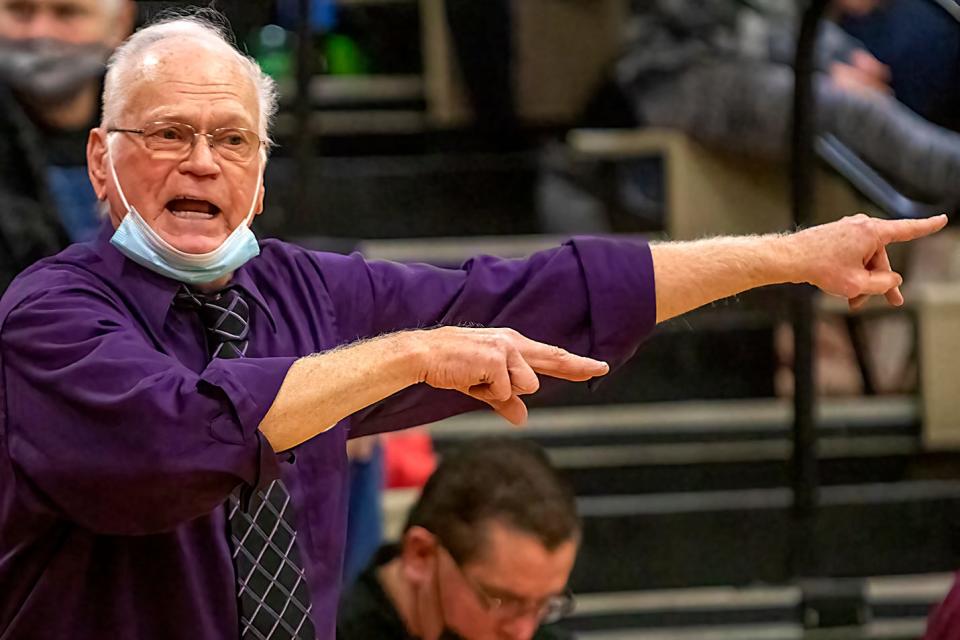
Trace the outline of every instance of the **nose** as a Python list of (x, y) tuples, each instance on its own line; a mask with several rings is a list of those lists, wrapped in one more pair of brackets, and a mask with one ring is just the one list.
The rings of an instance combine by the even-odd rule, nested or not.
[(41, 6), (31, 13), (24, 26), (23, 31), (24, 37), (29, 39), (38, 38), (62, 38), (60, 25), (49, 10), (45, 10)]
[(501, 627), (504, 638), (511, 640), (530, 640), (536, 632), (539, 627), (540, 621), (540, 617), (537, 612), (530, 612), (505, 622)]
[(214, 176), (220, 174), (221, 169), (214, 151), (209, 142), (209, 139), (201, 135), (196, 138), (195, 143), (188, 156), (181, 162), (180, 170), (185, 173), (191, 173), (200, 176)]

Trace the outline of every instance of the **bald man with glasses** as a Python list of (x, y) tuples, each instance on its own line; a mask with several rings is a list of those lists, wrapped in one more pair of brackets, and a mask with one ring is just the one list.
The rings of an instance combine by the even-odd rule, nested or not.
[(528, 415), (522, 398), (553, 378), (581, 382), (601, 376), (630, 357), (658, 322), (755, 286), (807, 281), (858, 306), (873, 294), (899, 305), (901, 277), (890, 269), (885, 246), (936, 232), (946, 223), (945, 216), (921, 221), (877, 221), (861, 215), (787, 235), (654, 244), (618, 239), (579, 238), (519, 261), (479, 256), (454, 270), (314, 252), (275, 240), (258, 240), (249, 227), (261, 212), (277, 89), (254, 61), (237, 51), (211, 12), (199, 16), (167, 18), (132, 35), (111, 57), (104, 83), (102, 120), (88, 135), (87, 156), (90, 183), (106, 214), (95, 236), (27, 269), (0, 300), (0, 541), (0, 637), (183, 639), (333, 638), (346, 531), (347, 439), (426, 423), (487, 406), (517, 425)]

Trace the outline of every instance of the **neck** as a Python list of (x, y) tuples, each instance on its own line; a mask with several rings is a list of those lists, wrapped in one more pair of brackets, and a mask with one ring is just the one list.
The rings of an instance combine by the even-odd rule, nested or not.
[(233, 272), (214, 281), (194, 285), (194, 288), (203, 293), (213, 293), (221, 290), (229, 284), (232, 278)]
[(378, 569), (377, 576), (381, 586), (397, 612), (406, 630), (409, 635), (422, 640), (436, 640), (439, 635), (435, 633), (426, 635), (417, 604), (418, 599), (417, 595), (418, 589), (405, 578), (402, 571), (401, 559), (398, 557), (388, 562)]
[(65, 130), (78, 129), (86, 125), (94, 118), (97, 105), (97, 95), (99, 87), (99, 82), (90, 82), (81, 92), (71, 99), (63, 103), (53, 106), (31, 106), (30, 108), (35, 117), (45, 125), (52, 128)]

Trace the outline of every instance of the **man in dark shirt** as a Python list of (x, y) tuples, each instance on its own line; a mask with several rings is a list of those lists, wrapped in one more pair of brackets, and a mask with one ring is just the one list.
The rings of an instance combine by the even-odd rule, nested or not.
[(385, 547), (342, 601), (338, 623), (339, 640), (441, 640), (445, 638), (523, 640), (555, 640), (569, 635), (550, 625), (572, 609), (573, 601), (567, 585), (580, 538), (580, 526), (572, 493), (537, 446), (526, 441), (500, 438), (475, 441), (453, 453), (446, 455), (413, 508), (399, 546)]
[(0, 200), (5, 204), (0, 216), (0, 292), (15, 275), (38, 259), (58, 252), (70, 241), (90, 240), (99, 226), (96, 198), (86, 172), (86, 142), (89, 131), (99, 123), (101, 81), (107, 56), (132, 30), (135, 6), (128, 0), (0, 0)]

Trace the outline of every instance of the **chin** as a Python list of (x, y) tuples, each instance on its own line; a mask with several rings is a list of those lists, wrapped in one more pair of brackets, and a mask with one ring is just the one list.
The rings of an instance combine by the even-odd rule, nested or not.
[(162, 233), (161, 236), (174, 248), (185, 253), (194, 254), (203, 254), (215, 250), (225, 241), (227, 236), (213, 238), (205, 236), (172, 236)]
[(229, 237), (230, 233), (226, 219), (221, 215), (206, 219), (194, 219), (178, 217), (168, 213), (159, 219), (155, 225), (151, 225), (166, 242), (176, 249), (189, 254), (202, 254), (217, 249)]

